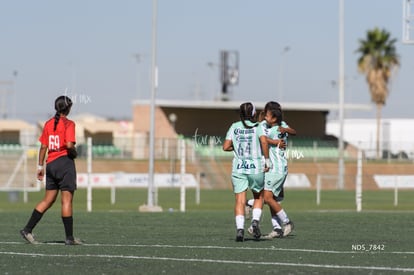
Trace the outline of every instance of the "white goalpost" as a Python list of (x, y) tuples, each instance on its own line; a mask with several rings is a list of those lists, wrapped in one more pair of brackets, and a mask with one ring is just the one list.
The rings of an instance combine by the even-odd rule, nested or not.
[(356, 184), (355, 188), (356, 204), (356, 208), (357, 212), (360, 212), (362, 209), (362, 152), (359, 148), (357, 158), (357, 167)]
[(26, 204), (28, 201), (28, 192), (35, 192), (40, 191), (42, 182), (36, 180), (36, 176), (33, 169), (29, 169), (28, 164), (28, 155), (31, 150), (30, 148), (21, 148), (13, 150), (2, 150), (0, 154), (1, 158), (0, 162), (1, 166), (0, 170), (1, 174), (0, 179), (0, 191), (9, 192), (9, 199), (13, 201), (17, 200), (18, 196), (18, 192), (23, 192), (23, 200)]
[(92, 211), (92, 189), (91, 183), (92, 163), (92, 139), (93, 138), (89, 137), (87, 139), (87, 211), (90, 212)]
[[(78, 173), (78, 188), (86, 188), (87, 192), (87, 211), (92, 212), (93, 192), (93, 188), (109, 188), (111, 192), (110, 199), (111, 204), (115, 204), (116, 198), (116, 189), (123, 188), (148, 188), (148, 182), (149, 175), (146, 173), (125, 173), (121, 171), (110, 171), (107, 173), (92, 173), (92, 163), (93, 159), (92, 152), (92, 138), (87, 138), (87, 173)], [(200, 204), (200, 178), (198, 174), (197, 179), (193, 174), (186, 173), (186, 152), (187, 148), (185, 140), (181, 139), (178, 143), (178, 149), (180, 161), (180, 173), (171, 175), (171, 173), (154, 173), (154, 188), (179, 188), (179, 212), (186, 212), (186, 188), (195, 188), (195, 196), (196, 204)]]
[(327, 174), (317, 174), (316, 179), (316, 204), (319, 205), (320, 205), (321, 199), (321, 193), (323, 186), (323, 182), (327, 183), (327, 182), (333, 186), (337, 186), (338, 176), (339, 175)]
[[(358, 150), (357, 163), (357, 172), (355, 180), (355, 195), (356, 211), (359, 212), (362, 210), (362, 176), (363, 178), (362, 169), (362, 165), (363, 155), (361, 150)], [(316, 204), (320, 206), (321, 198), (321, 191), (323, 187), (323, 182), (330, 184), (332, 186), (337, 186), (336, 182), (338, 181), (338, 175), (317, 174), (316, 181)]]
[(186, 197), (186, 187), (184, 182), (183, 175), (185, 174), (186, 156), (186, 151), (185, 140), (183, 139), (181, 139), (179, 144), (180, 144), (181, 153), (180, 172), (180, 210), (181, 212), (185, 212), (186, 207), (185, 203)]

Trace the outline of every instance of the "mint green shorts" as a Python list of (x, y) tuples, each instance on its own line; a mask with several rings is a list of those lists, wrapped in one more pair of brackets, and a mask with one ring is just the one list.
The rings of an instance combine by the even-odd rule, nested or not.
[(272, 173), (269, 172), (265, 173), (265, 179), (264, 190), (271, 191), (275, 197), (278, 197), (282, 189), (286, 179), (287, 175), (287, 173)]
[(233, 191), (235, 194), (243, 192), (249, 189), (256, 193), (258, 193), (262, 191), (264, 187), (264, 173), (254, 174), (248, 174), (232, 173), (232, 179)]

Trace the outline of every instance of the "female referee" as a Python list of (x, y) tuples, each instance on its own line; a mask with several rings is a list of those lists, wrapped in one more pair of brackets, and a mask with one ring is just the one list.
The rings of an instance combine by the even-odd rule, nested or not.
[(55, 116), (46, 122), (39, 140), (41, 144), (39, 154), (37, 173), (38, 180), (43, 180), (45, 172), (44, 167), (46, 154), (47, 152), (46, 167), (46, 189), (44, 197), (36, 206), (27, 224), (20, 232), (23, 238), (30, 243), (35, 244), (37, 243), (33, 236), (32, 231), (43, 215), (54, 203), (57, 197), (59, 190), (61, 191), (61, 214), (66, 236), (65, 245), (77, 245), (83, 243), (73, 237), (73, 228), (72, 205), (73, 196), (76, 189), (76, 170), (74, 160), (77, 155), (75, 144), (75, 123), (67, 118), (72, 106), (72, 102), (70, 98), (66, 96), (59, 96), (55, 101), (55, 108), (56, 112)]

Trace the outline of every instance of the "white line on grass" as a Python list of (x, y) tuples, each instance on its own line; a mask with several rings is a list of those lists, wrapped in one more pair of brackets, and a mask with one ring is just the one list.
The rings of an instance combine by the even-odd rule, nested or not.
[(138, 256), (116, 255), (104, 255), (106, 254), (98, 255), (85, 254), (83, 255), (71, 255), (63, 254), (65, 255), (54, 254), (32, 253), (4, 252), (0, 252), (0, 254), (7, 255), (19, 256), (42, 257), (69, 257), (75, 258), (79, 257), (86, 258), (84, 257), (97, 258), (126, 259), (151, 260), (169, 261), (188, 262), (213, 263), (231, 264), (250, 265), (261, 265), (284, 266), (305, 267), (320, 268), (343, 269), (373, 270), (390, 271), (414, 272), (414, 268), (404, 268), (373, 266), (359, 266), (337, 265), (306, 264), (295, 263), (275, 262), (263, 262), (243, 261), (229, 260), (207, 259), (178, 258), (160, 257)]
[[(81, 246), (114, 247), (127, 247), (150, 248), (172, 248), (195, 249), (211, 249), (234, 250), (258, 250), (277, 251), (300, 252), (318, 253), (331, 254), (391, 254), (408, 254), (406, 255), (414, 254), (414, 251), (351, 251), (353, 250), (347, 251), (319, 250), (311, 249), (305, 249), (283, 248), (278, 248), (273, 246), (269, 247), (236, 247), (214, 246), (195, 246), (177, 245), (155, 244), (99, 244), (85, 243)], [(9, 244), (18, 245), (20, 244), (25, 245), (29, 245), (24, 242), (0, 242), (0, 244)], [(43, 243), (41, 242), (35, 245), (63, 245), (63, 243)]]

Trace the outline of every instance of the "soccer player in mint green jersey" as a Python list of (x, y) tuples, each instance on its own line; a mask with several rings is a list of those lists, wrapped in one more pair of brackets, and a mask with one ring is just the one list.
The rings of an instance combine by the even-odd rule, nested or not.
[[(240, 121), (233, 123), (227, 132), (223, 147), (223, 151), (233, 151), (234, 155), (232, 165), (232, 179), (233, 191), (235, 195), (235, 205), (234, 209), (236, 228), (236, 241), (244, 241), (244, 234), (246, 194), (247, 189), (251, 189), (254, 197), (252, 220), (252, 233), (256, 240), (261, 237), (259, 222), (261, 216), (263, 203), (264, 174), (270, 167), (270, 163), (266, 138), (263, 128), (259, 126), (255, 119), (256, 115), (255, 106), (249, 102), (240, 105)], [(263, 155), (266, 160), (263, 162)]]
[[(273, 228), (272, 232), (267, 235), (266, 238), (271, 238), (287, 236), (293, 231), (293, 222), (290, 221), (286, 213), (281, 206), (279, 202), (283, 199), (283, 186), (287, 176), (287, 159), (285, 150), (287, 143), (287, 134), (296, 135), (296, 131), (288, 126), (283, 120), (281, 106), (276, 102), (271, 102), (273, 101), (267, 103), (263, 112), (263, 120), (260, 124), (267, 136), (267, 140), (269, 145), (269, 156), (273, 166), (265, 175), (264, 202), (269, 205), (272, 219), (271, 220)], [(251, 200), (248, 201), (247, 207), (251, 206)], [(247, 232), (252, 233), (252, 228), (249, 228)], [(284, 225), (283, 231), (280, 224)]]
[[(271, 220), (273, 228), (272, 232), (266, 236), (271, 238), (286, 236), (292, 232), (293, 228), (293, 222), (289, 220), (288, 216), (278, 201), (278, 197), (280, 197), (288, 172), (286, 152), (287, 138), (289, 133), (295, 135), (296, 131), (288, 126), (283, 120), (281, 106), (275, 102), (268, 102), (265, 107), (264, 111), (265, 117), (265, 121), (261, 123), (267, 136), (267, 140), (269, 144), (269, 156), (273, 165), (273, 166), (265, 175), (264, 198), (264, 202), (269, 205), (272, 218)], [(281, 227), (280, 222), (284, 225), (283, 232)]]

